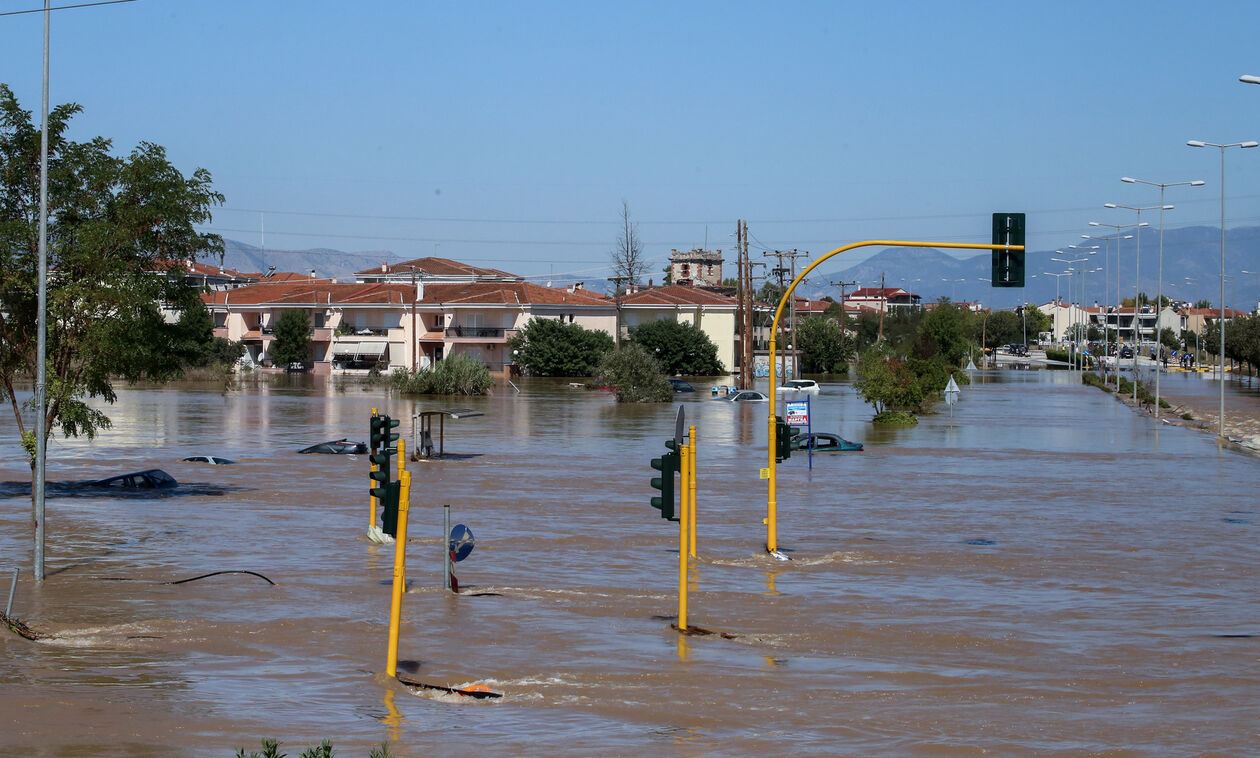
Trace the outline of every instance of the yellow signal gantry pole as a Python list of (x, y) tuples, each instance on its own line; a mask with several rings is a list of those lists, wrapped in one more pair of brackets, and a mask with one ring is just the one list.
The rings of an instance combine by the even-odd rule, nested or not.
[(949, 243), (918, 241), (869, 240), (844, 246), (833, 250), (820, 257), (800, 272), (783, 294), (772, 321), (769, 343), (769, 356), (770, 364), (768, 402), (768, 467), (762, 472), (768, 483), (767, 515), (764, 521), (767, 527), (767, 552), (777, 553), (777, 491), (776, 468), (776, 392), (775, 381), (777, 372), (776, 339), (779, 321), (786, 306), (791, 300), (795, 288), (818, 265), (834, 256), (857, 248), (876, 245), (890, 247), (933, 247), (931, 248), (1024, 251), (1024, 245), (1015, 245), (984, 243)]

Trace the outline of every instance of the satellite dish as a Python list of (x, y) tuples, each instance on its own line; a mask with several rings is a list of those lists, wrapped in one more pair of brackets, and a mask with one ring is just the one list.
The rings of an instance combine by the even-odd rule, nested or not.
[(453, 561), (459, 562), (465, 559), (473, 550), (475, 546), (475, 537), (469, 528), (462, 524), (458, 524), (451, 529), (448, 545)]

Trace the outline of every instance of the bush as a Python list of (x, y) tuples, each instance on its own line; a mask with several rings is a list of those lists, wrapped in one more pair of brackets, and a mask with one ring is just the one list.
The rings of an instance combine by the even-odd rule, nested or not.
[(1189, 411), (1184, 413), (1179, 417), (1183, 420), (1189, 421), (1193, 420), (1193, 416)]
[(914, 414), (907, 412), (906, 411), (885, 411), (878, 414), (872, 419), (872, 423), (886, 425), (916, 425), (920, 422)]
[(531, 375), (542, 376), (585, 377), (594, 375), (601, 359), (615, 348), (613, 337), (602, 331), (588, 330), (576, 324), (563, 324), (557, 320), (533, 318), (509, 342), (509, 347), (515, 354), (515, 362), (524, 367)]
[(620, 350), (607, 354), (601, 362), (599, 369), (599, 377), (604, 384), (612, 388), (618, 402), (670, 402), (673, 398), (673, 388), (662, 373), (659, 364), (642, 346), (632, 342), (623, 345)]
[(434, 368), (424, 369), (413, 372), (406, 369), (397, 369), (389, 375), (389, 385), (391, 389), (402, 394), (448, 395), (486, 395), (493, 384), (493, 379), (487, 367), (479, 361), (462, 354), (457, 354), (435, 364)]

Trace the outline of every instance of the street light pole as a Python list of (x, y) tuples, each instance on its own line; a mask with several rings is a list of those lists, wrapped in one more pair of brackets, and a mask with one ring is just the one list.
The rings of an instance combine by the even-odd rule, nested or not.
[[(1104, 226), (1115, 229), (1118, 234), (1121, 229), (1130, 228), (1137, 228), (1136, 236), (1137, 242), (1135, 257), (1135, 291), (1132, 326), (1133, 326), (1135, 346), (1133, 352), (1133, 392), (1132, 399), (1136, 404), (1137, 398), (1138, 370), (1138, 361), (1141, 345), (1141, 340), (1139, 320), (1140, 309), (1139, 305), (1140, 283), (1140, 252), (1141, 228), (1149, 224), (1140, 221), (1140, 215), (1141, 209), (1137, 209), (1139, 221), (1134, 224), (1120, 225), (1091, 221), (1088, 225), (1095, 226)], [(1119, 306), (1121, 308), (1119, 290), (1119, 264), (1117, 270), (1117, 297), (1118, 301), (1117, 324), (1117, 334), (1119, 330)], [(1119, 356), (1117, 356), (1117, 367), (1119, 362)]]
[(1221, 240), (1220, 337), (1219, 369), (1220, 373), (1218, 437), (1224, 437), (1225, 400), (1224, 395), (1225, 369), (1224, 365), (1225, 343), (1225, 278), (1226, 274), (1225, 265), (1225, 150), (1230, 147), (1249, 148), (1257, 147), (1260, 143), (1255, 141), (1246, 141), (1226, 144), (1210, 143), (1198, 140), (1189, 140), (1186, 144), (1192, 147), (1215, 147), (1220, 149), (1221, 163)]
[[(1071, 363), (1073, 368), (1077, 366), (1078, 348), (1078, 339), (1079, 335), (1076, 332), (1076, 314), (1070, 302), (1069, 305), (1069, 323), (1072, 334), (1072, 342)], [(1053, 258), (1050, 260), (1070, 264), (1088, 261), (1087, 257), (1068, 259)], [(1072, 290), (1070, 281), (1069, 284), (1069, 301), (1071, 299)], [(1076, 272), (1075, 268), (1068, 268), (1067, 272)], [(1055, 252), (1062, 254), (1067, 254), (1060, 250)]]
[[(1162, 297), (1162, 262), (1164, 242), (1164, 211), (1174, 208), (1170, 205), (1165, 205), (1164, 201), (1166, 188), (1174, 186), (1202, 186), (1206, 183), (1202, 180), (1167, 183), (1152, 182), (1128, 177), (1122, 177), (1121, 182), (1145, 184), (1160, 187), (1160, 236), (1156, 312), (1156, 340), (1157, 350), (1162, 351), (1162, 312), (1163, 308)], [(1157, 358), (1155, 369), (1156, 374), (1155, 403), (1154, 415), (1157, 422), (1159, 418), (1161, 394), (1160, 389), (1162, 369)]]

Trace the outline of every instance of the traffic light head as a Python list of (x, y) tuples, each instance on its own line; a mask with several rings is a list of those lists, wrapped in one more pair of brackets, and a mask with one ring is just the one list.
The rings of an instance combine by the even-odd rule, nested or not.
[(674, 475), (680, 471), (680, 461), (678, 452), (668, 452), (658, 458), (650, 459), (652, 468), (660, 471), (662, 475), (651, 480), (651, 486), (655, 489), (659, 490), (661, 494), (651, 499), (651, 506), (661, 511), (662, 518), (673, 521), (678, 520), (675, 513)]
[(387, 416), (373, 416), (370, 423), (370, 447), (374, 451), (398, 439), (399, 435), (390, 431), (399, 426), (400, 421)]
[[(1025, 287), (1025, 250), (1000, 250), (994, 249), (991, 256), (991, 283), (993, 287)], [(992, 217), (992, 244), (1025, 246), (1025, 213), (994, 213)]]
[(776, 416), (775, 450), (776, 454), (776, 462), (780, 462), (789, 458), (791, 454), (791, 448), (792, 428), (780, 417)]

